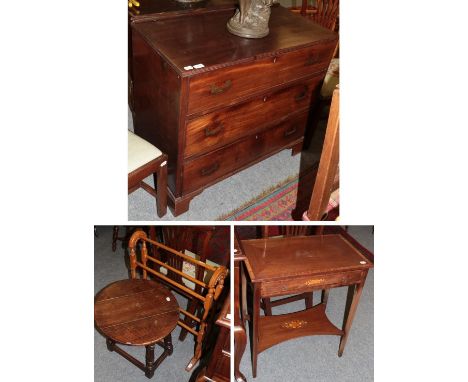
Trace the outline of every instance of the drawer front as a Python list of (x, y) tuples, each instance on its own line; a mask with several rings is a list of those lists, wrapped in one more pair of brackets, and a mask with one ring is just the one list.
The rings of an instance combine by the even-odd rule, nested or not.
[(305, 112), (294, 116), (274, 127), (260, 133), (251, 135), (244, 139), (196, 159), (190, 161), (186, 161), (183, 172), (183, 192), (186, 193), (215, 182), (225, 175), (233, 173), (243, 166), (270, 152), (286, 147), (293, 142), (303, 137), (308, 114)]
[(244, 64), (224, 68), (196, 75), (190, 79), (189, 89), (188, 110), (189, 115), (223, 105), (233, 104), (236, 99), (245, 97), (254, 92), (265, 90), (271, 87), (326, 70), (332, 57), (337, 42), (329, 42), (314, 46), (265, 58), (260, 58)]
[(243, 103), (211, 113), (201, 117), (188, 121), (186, 128), (187, 132), (185, 155), (187, 157), (205, 152), (230, 143), (238, 139), (249, 135), (256, 131), (264, 129), (267, 125), (271, 125), (271, 121), (280, 120), (291, 113), (309, 108), (315, 97), (321, 80), (320, 76), (293, 86), (273, 92), (267, 93)]
[(300, 277), (289, 280), (282, 280), (267, 282), (263, 282), (261, 288), (261, 295), (265, 297), (270, 296), (278, 296), (287, 294), (307, 292), (307, 291), (324, 289), (324, 287), (333, 287), (352, 284), (360, 281), (362, 277), (362, 271), (351, 271), (351, 272), (332, 274)]

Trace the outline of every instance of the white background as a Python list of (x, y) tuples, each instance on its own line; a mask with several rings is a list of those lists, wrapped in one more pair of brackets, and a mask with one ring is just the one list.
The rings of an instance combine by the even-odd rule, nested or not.
[[(12, 2), (3, 4), (0, 26), (1, 168), (1, 323), (1, 380), (89, 381), (93, 379), (93, 224), (125, 224), (127, 215), (126, 167), (127, 89), (127, 10), (125, 1), (102, 0), (91, 2)], [(453, 1), (380, 2), (373, 0), (342, 1), (340, 25), (341, 95), (341, 213), (343, 224), (374, 224), (376, 263), (375, 331), (375, 381), (457, 381), (466, 378), (467, 267), (466, 222), (467, 171), (466, 106), (467, 96), (466, 9), (456, 8)]]

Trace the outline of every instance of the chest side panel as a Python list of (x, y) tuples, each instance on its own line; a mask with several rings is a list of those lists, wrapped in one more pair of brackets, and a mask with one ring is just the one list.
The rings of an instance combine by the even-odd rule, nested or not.
[(151, 48), (137, 32), (133, 31), (132, 35), (133, 65), (134, 127), (135, 133), (150, 142), (168, 155), (168, 186), (175, 191), (175, 180), (177, 168), (179, 164), (177, 160), (179, 149), (179, 115), (181, 104), (181, 79), (177, 74), (157, 52)]

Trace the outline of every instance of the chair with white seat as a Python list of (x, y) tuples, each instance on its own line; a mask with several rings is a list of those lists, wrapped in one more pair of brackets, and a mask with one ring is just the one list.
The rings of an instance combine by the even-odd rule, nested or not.
[[(130, 131), (128, 131), (128, 192), (129, 194), (139, 188), (142, 188), (155, 197), (158, 217), (163, 217), (167, 211), (167, 155), (163, 153), (153, 145)], [(147, 184), (142, 180), (153, 174), (154, 178), (154, 182), (156, 189)]]

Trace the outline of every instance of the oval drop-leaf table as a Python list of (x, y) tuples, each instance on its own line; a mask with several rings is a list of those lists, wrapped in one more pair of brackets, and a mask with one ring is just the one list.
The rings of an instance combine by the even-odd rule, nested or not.
[[(98, 331), (106, 337), (108, 349), (118, 353), (144, 371), (148, 379), (153, 376), (156, 369), (167, 356), (172, 354), (173, 349), (171, 335), (177, 323), (179, 315), (179, 306), (173, 294), (163, 285), (152, 280), (132, 279), (127, 279), (114, 282), (104, 288), (95, 297), (95, 324)], [(117, 346), (116, 343), (146, 347), (146, 363), (144, 364)], [(158, 359), (154, 360), (154, 348), (157, 343), (165, 350)]]

